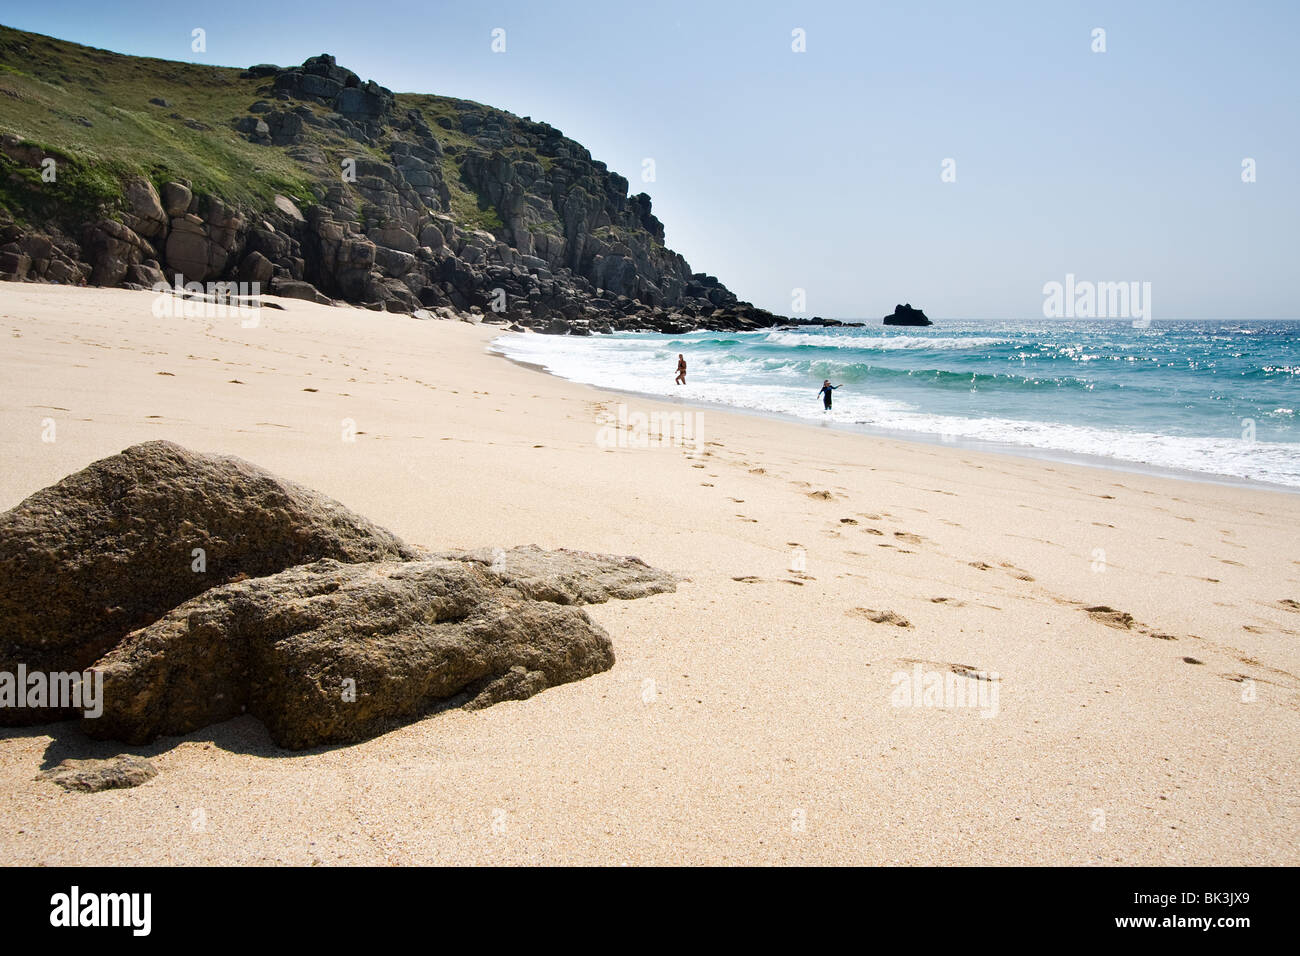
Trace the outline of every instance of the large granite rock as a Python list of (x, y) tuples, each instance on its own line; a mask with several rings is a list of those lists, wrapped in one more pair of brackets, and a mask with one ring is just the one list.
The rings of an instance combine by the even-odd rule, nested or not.
[[(325, 557), (354, 562), (414, 557), (416, 552), (388, 532), (332, 500), (237, 458), (196, 453), (166, 441), (151, 441), (99, 461), (24, 500), (0, 519), (0, 671), (12, 671), (20, 661), (31, 670), (81, 671), (131, 631), (148, 624), (187, 599), (234, 578), (262, 576)], [(0, 722), (34, 722), (49, 713), (0, 710)]]
[[(168, 734), (181, 734), (248, 712), (264, 721), (276, 743), (290, 749), (360, 740), (448, 706), (482, 707), (588, 676), (613, 666), (611, 640), (576, 606), (675, 590), (677, 579), (634, 558), (528, 546), (435, 554), (411, 547), (339, 504), (238, 459), (192, 453), (167, 441), (133, 446), (31, 496), (0, 519), (0, 671), (96, 671), (103, 676), (102, 713), (81, 720), (88, 735), (140, 743)], [(0, 724), (24, 724), (77, 714), (52, 708), (0, 710)]]
[(446, 706), (482, 707), (503, 700), (528, 698), (542, 689), (607, 670), (615, 661), (609, 637), (580, 610), (527, 599), (472, 561), (441, 561), (352, 564), (324, 561), (261, 578), (224, 585), (188, 601), (153, 624), (130, 635), (96, 666), (104, 675), (104, 714), (81, 722), (89, 736), (143, 743), (165, 734), (181, 734), (248, 712), (262, 721), (280, 747), (299, 748), (366, 739)]
[(138, 264), (154, 255), (153, 247), (132, 229), (116, 221), (104, 219), (96, 222), (85, 230), (85, 251), (92, 268), (90, 280), (93, 284), (107, 286), (117, 285), (124, 280), (131, 265)]
[(139, 235), (146, 238), (153, 239), (161, 236), (167, 228), (168, 218), (158, 193), (152, 183), (145, 179), (137, 178), (127, 182), (124, 192), (130, 211), (126, 214), (127, 224)]

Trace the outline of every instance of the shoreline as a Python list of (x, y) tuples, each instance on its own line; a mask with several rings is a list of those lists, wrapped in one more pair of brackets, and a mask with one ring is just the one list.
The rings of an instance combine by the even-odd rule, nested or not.
[(948, 439), (928, 433), (883, 428), (862, 423), (820, 422), (785, 413), (730, 405), (699, 399), (681, 398), (582, 382), (566, 378), (537, 363), (514, 358), (494, 348), (500, 339), (523, 334), (501, 330), (501, 334), (486, 345), (488, 352), (519, 366), (572, 384), (611, 394), (632, 396), (640, 399), (721, 412), (735, 413), (814, 428), (829, 429), (886, 440), (941, 447), (1094, 468), (1123, 474), (1144, 475), (1202, 484), (1267, 491), (1290, 495), (1300, 495), (1300, 487), (1213, 473), (1171, 468), (1097, 455), (954, 436)]

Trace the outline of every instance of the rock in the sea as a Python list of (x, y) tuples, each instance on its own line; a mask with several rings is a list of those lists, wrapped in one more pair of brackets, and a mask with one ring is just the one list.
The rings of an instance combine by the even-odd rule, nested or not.
[[(21, 662), (30, 670), (80, 671), (91, 664), (129, 632), (146, 625), (189, 598), (238, 577), (259, 577), (326, 557), (352, 562), (413, 558), (417, 553), (389, 532), (326, 497), (237, 458), (196, 453), (166, 441), (150, 441), (99, 461), (28, 498), (0, 518), (0, 671), (12, 671)], [(29, 722), (54, 716), (31, 710), (0, 710), (0, 723)]]
[(129, 755), (119, 755), (110, 759), (65, 759), (57, 766), (38, 775), (38, 779), (47, 779), (69, 791), (90, 792), (139, 786), (156, 776), (158, 771), (149, 761)]
[(677, 582), (674, 576), (649, 566), (636, 557), (605, 555), (567, 549), (547, 551), (533, 544), (509, 549), (489, 548), (438, 554), (439, 558), (470, 562), (485, 566), (502, 582), (509, 585), (526, 597), (566, 605), (603, 603), (613, 599), (630, 600), (659, 593), (675, 591)]
[(474, 561), (446, 560), (347, 564), (329, 560), (213, 589), (181, 605), (155, 623), (131, 634), (95, 667), (104, 674), (104, 714), (81, 722), (88, 735), (142, 743), (166, 734), (181, 734), (248, 712), (262, 721), (278, 745), (293, 749), (365, 739), (449, 706), (482, 707), (502, 700), (526, 698), (548, 687), (589, 676), (612, 667), (614, 656), (609, 636), (579, 609), (526, 598)]
[(896, 309), (891, 315), (884, 317), (883, 324), (888, 325), (915, 326), (928, 326), (933, 324), (922, 310), (913, 308), (908, 304), (896, 304)]

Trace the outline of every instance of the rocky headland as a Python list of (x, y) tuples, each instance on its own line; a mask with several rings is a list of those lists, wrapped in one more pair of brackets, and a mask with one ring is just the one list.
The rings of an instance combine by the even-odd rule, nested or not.
[(0, 155), (0, 279), (140, 288), (183, 282), (255, 282), (264, 293), (429, 317), (471, 316), (546, 333), (759, 329), (790, 324), (839, 325), (838, 321), (789, 319), (752, 306), (664, 245), (664, 230), (646, 193), (629, 194), (629, 182), (551, 125), (465, 100), (394, 92), (345, 68), (325, 53), (292, 67), (215, 68), (124, 56), (0, 27)]

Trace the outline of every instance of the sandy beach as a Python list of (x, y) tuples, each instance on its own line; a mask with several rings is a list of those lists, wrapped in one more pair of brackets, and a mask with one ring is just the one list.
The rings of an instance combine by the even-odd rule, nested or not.
[[(0, 509), (134, 443), (162, 437), (199, 451), (237, 455), (329, 495), (414, 543), (442, 549), (534, 544), (637, 556), (684, 578), (676, 593), (588, 608), (614, 640), (613, 670), (478, 712), (448, 711), (357, 746), (281, 751), (251, 717), (137, 748), (90, 741), (72, 723), (4, 729), (0, 746), (0, 858), (9, 864), (1297, 864), (1300, 859), (1300, 496), (910, 443), (597, 391), (512, 364), (487, 350), (501, 329), (280, 300), (250, 329), (231, 318), (156, 318), (147, 292), (0, 283)], [(119, 753), (147, 756), (161, 773), (137, 789), (69, 794), (36, 775), (64, 758)], [(699, 447), (608, 447), (601, 430), (622, 403), (630, 411), (698, 414)], [(989, 684), (983, 707), (898, 706), (897, 676), (967, 674), (961, 685)]]

